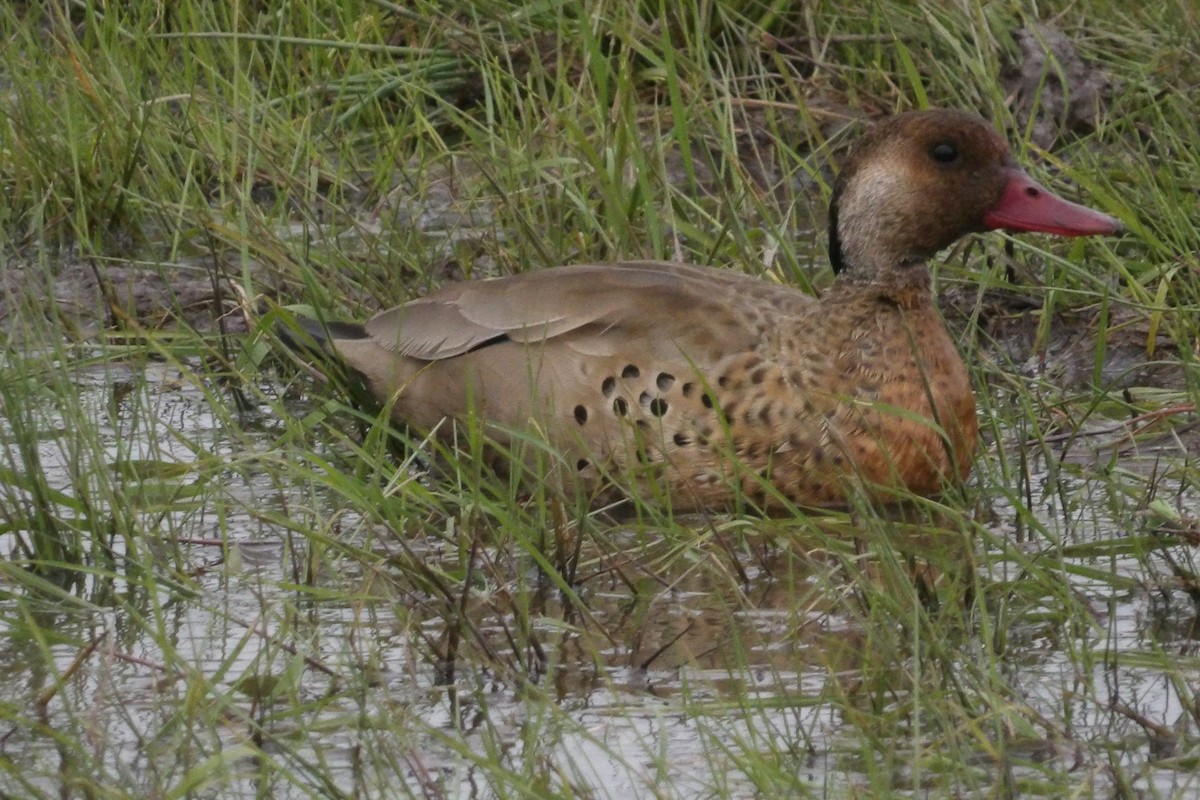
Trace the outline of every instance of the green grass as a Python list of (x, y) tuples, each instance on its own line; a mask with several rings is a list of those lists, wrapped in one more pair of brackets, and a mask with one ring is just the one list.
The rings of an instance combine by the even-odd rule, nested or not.
[[(1035, 20), (1026, 4), (810, 4), (733, 0), (699, 4), (446, 2), (30, 3), (0, 7), (0, 255), (0, 550), (0, 794), (37, 797), (251, 796), (598, 797), (1193, 796), (1197, 790), (1197, 447), (1200, 136), (1200, 13), (1189, 1), (1142, 9), (1103, 0), (1038, 6), (1110, 83), (1092, 131), (1068, 133), (1046, 151), (1009, 110), (1003, 66), (1018, 54), (1011, 33)], [(985, 444), (968, 485), (897, 515), (869, 508), (823, 514), (678, 516), (647, 502), (623, 522), (555, 495), (544, 481), (497, 480), (471, 440), (433, 477), (391, 427), (305, 375), (270, 335), (280, 305), (307, 303), (334, 317), (358, 318), (447, 282), (598, 259), (674, 258), (738, 269), (817, 291), (828, 285), (823, 226), (832, 168), (867, 116), (927, 105), (976, 108), (1003, 127), (1040, 180), (1124, 219), (1130, 233), (1114, 241), (981, 236), (943, 256), (935, 270), (946, 316), (975, 376)]]

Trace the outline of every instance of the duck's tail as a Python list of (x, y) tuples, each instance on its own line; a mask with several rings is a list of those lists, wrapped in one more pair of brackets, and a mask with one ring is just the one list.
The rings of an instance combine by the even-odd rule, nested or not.
[(362, 400), (363, 391), (365, 376), (342, 357), (338, 348), (338, 341), (355, 340), (369, 338), (362, 324), (320, 320), (295, 312), (282, 314), (273, 327), (275, 334), (284, 345), (303, 360), (310, 362), (309, 370), (321, 378), (326, 379), (349, 390), (355, 400)]
[(288, 314), (275, 323), (275, 333), (283, 344), (294, 352), (320, 360), (337, 359), (338, 357), (334, 341), (344, 339), (360, 339), (367, 338), (366, 330), (361, 324), (335, 321), (323, 321), (297, 314)]

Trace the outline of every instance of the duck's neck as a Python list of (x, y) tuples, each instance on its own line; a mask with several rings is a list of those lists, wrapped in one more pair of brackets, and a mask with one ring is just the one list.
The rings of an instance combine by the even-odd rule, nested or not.
[(836, 202), (830, 209), (829, 234), (829, 257), (839, 285), (877, 288), (882, 295), (894, 293), (907, 299), (930, 295), (931, 278), (928, 266), (928, 258), (919, 256), (905, 257), (896, 255), (896, 248), (890, 246), (879, 219), (856, 215), (847, 220), (840, 219)]
[(850, 270), (839, 274), (825, 297), (832, 298), (834, 303), (867, 301), (872, 303), (881, 302), (889, 306), (910, 310), (922, 309), (933, 304), (930, 272), (925, 266), (909, 268), (883, 276), (863, 277)]
[(835, 286), (842, 286), (851, 291), (872, 293), (891, 298), (901, 305), (910, 306), (931, 298), (931, 277), (927, 257), (899, 258), (885, 247), (864, 246), (871, 238), (849, 238), (849, 248), (838, 234), (836, 215), (831, 219), (829, 248), (831, 264), (836, 275)]

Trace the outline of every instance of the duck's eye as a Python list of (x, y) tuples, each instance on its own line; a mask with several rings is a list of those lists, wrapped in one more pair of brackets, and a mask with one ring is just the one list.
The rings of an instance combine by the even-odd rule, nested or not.
[(954, 162), (958, 159), (959, 155), (958, 149), (952, 144), (944, 142), (935, 145), (930, 152), (931, 156), (940, 163), (945, 164), (949, 164)]

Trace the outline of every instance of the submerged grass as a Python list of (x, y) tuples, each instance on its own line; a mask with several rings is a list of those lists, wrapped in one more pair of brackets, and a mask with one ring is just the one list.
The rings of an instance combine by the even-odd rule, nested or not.
[[(288, 3), (7, 4), (0, 9), (0, 237), (7, 270), (0, 277), (0, 548), (0, 793), (18, 796), (1026, 796), (1192, 796), (1196, 791), (1197, 393), (1198, 10), (1186, 1), (1133, 10), (1125, 3), (1020, 4), (548, 3), (305, 0)], [(982, 238), (952, 252), (937, 269), (946, 312), (975, 373), (986, 444), (969, 485), (895, 515), (871, 508), (763, 519), (751, 514), (680, 517), (647, 502), (622, 521), (554, 494), (548, 481), (497, 480), (471, 435), (434, 478), (422, 474), (433, 444), (394, 445), (404, 435), (311, 382), (272, 346), (273, 303), (307, 302), (329, 316), (361, 316), (442, 283), (578, 261), (649, 257), (731, 266), (819, 291), (830, 280), (821, 243), (831, 167), (864, 116), (928, 104), (977, 108), (1002, 125), (1040, 177), (1124, 219), (1131, 233), (1117, 242)], [(1073, 74), (1064, 56), (1021, 80), (1017, 30), (1067, 34), (1101, 80), (1093, 125), (1044, 141), (1036, 120), (1067, 128), (1050, 76)], [(1022, 96), (1043, 115), (1010, 112)]]

